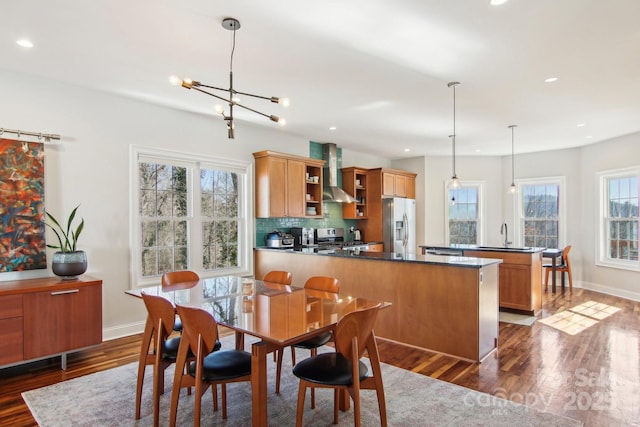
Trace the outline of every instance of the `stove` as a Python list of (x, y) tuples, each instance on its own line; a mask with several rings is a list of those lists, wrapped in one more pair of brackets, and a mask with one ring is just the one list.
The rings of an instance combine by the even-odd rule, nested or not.
[(370, 246), (366, 243), (361, 241), (344, 241), (344, 228), (317, 228), (315, 231), (315, 241), (318, 246), (318, 249), (324, 251), (335, 251), (336, 249), (350, 251), (368, 251)]

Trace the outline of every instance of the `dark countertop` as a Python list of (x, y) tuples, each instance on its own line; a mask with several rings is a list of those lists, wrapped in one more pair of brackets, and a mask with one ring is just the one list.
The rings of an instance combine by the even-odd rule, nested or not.
[(405, 253), (372, 252), (345, 250), (336, 249), (330, 252), (324, 251), (318, 251), (318, 248), (297, 248), (279, 249), (263, 247), (256, 247), (255, 250), (283, 251), (293, 253), (297, 253), (305, 255), (330, 256), (334, 257), (351, 258), (399, 262), (413, 262), (438, 265), (447, 265), (459, 267), (480, 268), (491, 265), (503, 262), (498, 259), (481, 258), (458, 256), (423, 255), (419, 254)]
[(542, 252), (547, 248), (539, 247), (508, 247), (488, 246), (464, 244), (454, 244), (448, 245), (441, 244), (437, 245), (421, 245), (418, 247), (424, 250), (443, 251), (442, 255), (445, 255), (447, 251), (457, 252), (460, 251), (464, 254), (464, 251), (479, 251), (500, 252), (523, 253), (532, 253)]

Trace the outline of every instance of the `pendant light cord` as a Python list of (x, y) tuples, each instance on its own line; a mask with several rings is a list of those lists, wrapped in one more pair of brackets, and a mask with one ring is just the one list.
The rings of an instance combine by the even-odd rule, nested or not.
[(453, 129), (452, 142), (453, 158), (452, 162), (453, 168), (453, 175), (455, 178), (456, 174), (456, 167), (455, 150), (456, 128), (456, 94), (455, 96), (456, 87), (457, 86), (453, 85)]
[(509, 128), (511, 128), (512, 138), (512, 145), (512, 157), (511, 161), (512, 165), (512, 186), (516, 185), (515, 184), (515, 177), (514, 179), (515, 169), (514, 150), (514, 128), (518, 126), (516, 125), (510, 125)]
[(449, 136), (452, 138), (452, 173), (453, 171), (452, 178), (457, 180), (456, 169), (455, 143), (456, 135), (456, 86), (460, 84), (459, 82), (449, 82), (448, 87), (453, 87), (453, 134)]

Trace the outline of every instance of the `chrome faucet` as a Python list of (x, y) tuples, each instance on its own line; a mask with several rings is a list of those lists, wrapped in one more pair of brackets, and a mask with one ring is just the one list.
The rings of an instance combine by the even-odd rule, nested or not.
[(512, 242), (508, 241), (508, 227), (506, 222), (505, 222), (501, 224), (500, 234), (503, 235), (504, 235), (504, 246), (505, 248), (509, 246)]

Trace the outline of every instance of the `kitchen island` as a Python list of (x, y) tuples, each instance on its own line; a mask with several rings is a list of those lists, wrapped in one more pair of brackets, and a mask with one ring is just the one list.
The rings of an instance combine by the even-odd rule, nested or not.
[(458, 244), (456, 245), (430, 245), (420, 246), (423, 254), (452, 255), (499, 259), (503, 261), (499, 268), (499, 307), (534, 315), (542, 309), (542, 253), (545, 248), (535, 247), (496, 247)]
[(498, 267), (500, 260), (469, 257), (370, 252), (357, 252), (336, 250), (330, 253), (315, 253), (307, 247), (300, 250), (285, 250), (258, 248), (254, 251), (255, 263), (255, 278), (261, 278), (270, 270), (286, 270), (292, 272), (294, 285), (301, 287), (310, 276), (333, 276), (341, 281), (341, 294), (381, 300), (392, 303), (390, 307), (380, 312), (375, 325), (375, 332), (378, 337), (476, 362), (480, 361), (497, 349), (498, 325)]

